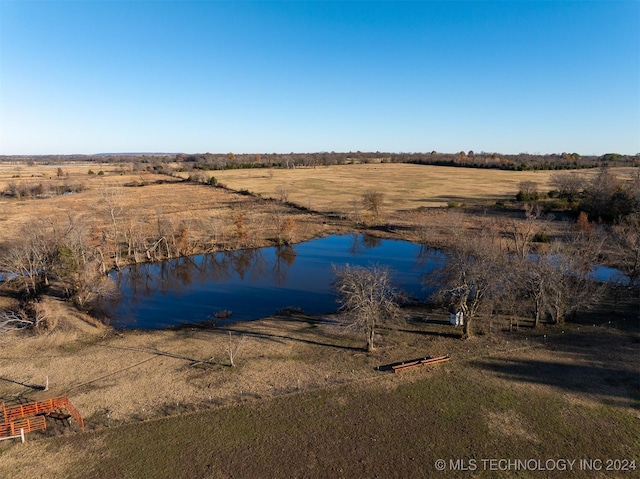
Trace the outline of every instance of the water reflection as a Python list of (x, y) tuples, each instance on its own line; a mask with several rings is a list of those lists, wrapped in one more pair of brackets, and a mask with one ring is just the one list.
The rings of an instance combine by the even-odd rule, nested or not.
[(351, 245), (349, 252), (353, 255), (358, 255), (363, 254), (366, 250), (377, 247), (381, 245), (383, 240), (380, 238), (376, 237), (366, 234), (352, 234), (350, 236), (352, 240)]
[(288, 245), (286, 246), (277, 247), (275, 254), (276, 258), (273, 269), (273, 280), (276, 285), (284, 285), (286, 282), (288, 269), (294, 264), (297, 254), (293, 246)]
[[(168, 260), (160, 263), (134, 265), (112, 274), (118, 285), (120, 293), (119, 297), (106, 306), (116, 326), (156, 329), (180, 324), (214, 320), (219, 323), (257, 319), (272, 314), (285, 307), (297, 307), (308, 313), (317, 314), (335, 311), (337, 305), (330, 285), (332, 280), (331, 265), (348, 263), (366, 266), (375, 263), (388, 265), (398, 286), (411, 296), (421, 298), (425, 296), (419, 279), (428, 271), (442, 264), (443, 256), (438, 252), (404, 241), (385, 240), (363, 235), (335, 235), (292, 246), (240, 250)], [(216, 317), (216, 313), (231, 311), (231, 316), (222, 320)]]

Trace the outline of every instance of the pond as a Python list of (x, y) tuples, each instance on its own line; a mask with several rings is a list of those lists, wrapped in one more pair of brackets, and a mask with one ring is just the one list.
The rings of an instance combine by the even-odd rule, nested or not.
[(366, 266), (373, 264), (388, 265), (397, 287), (413, 298), (424, 299), (429, 293), (422, 288), (421, 278), (424, 274), (442, 265), (445, 257), (440, 253), (406, 241), (385, 240), (362, 235), (334, 235), (287, 247), (250, 249), (180, 258), (157, 263), (134, 265), (112, 274), (120, 292), (117, 299), (105, 306), (114, 326), (124, 328), (159, 329), (186, 324), (211, 321), (221, 324), (232, 322), (253, 320), (273, 314), (285, 308), (298, 308), (308, 314), (322, 314), (335, 311), (338, 307), (331, 283), (333, 279), (332, 266), (348, 264)]
[[(421, 280), (422, 276), (444, 264), (444, 253), (405, 241), (380, 239), (364, 235), (347, 235), (334, 235), (283, 248), (248, 249), (173, 259), (155, 263), (133, 265), (111, 275), (118, 285), (119, 295), (105, 306), (113, 326), (123, 328), (158, 329), (207, 321), (212, 321), (220, 325), (233, 322), (254, 320), (274, 314), (286, 308), (294, 308), (309, 314), (323, 314), (337, 311), (338, 305), (331, 284), (333, 279), (332, 266), (348, 264), (366, 266), (373, 264), (387, 265), (391, 272), (395, 285), (412, 299), (425, 300), (431, 291), (425, 290)], [(591, 275), (596, 281), (625, 282), (618, 270), (596, 265)]]

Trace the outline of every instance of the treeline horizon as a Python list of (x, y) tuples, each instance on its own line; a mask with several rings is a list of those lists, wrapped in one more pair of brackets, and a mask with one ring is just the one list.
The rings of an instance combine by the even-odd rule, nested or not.
[(583, 156), (577, 153), (528, 154), (503, 154), (492, 152), (469, 152), (446, 153), (434, 151), (418, 153), (360, 152), (273, 153), (236, 154), (232, 153), (105, 153), (87, 155), (0, 155), (0, 161), (9, 162), (22, 162), (44, 164), (55, 162), (124, 162), (155, 165), (156, 171), (162, 163), (177, 163), (190, 164), (192, 169), (209, 170), (219, 170), (241, 168), (283, 168), (310, 167), (353, 164), (402, 163), (479, 168), (486, 168), (521, 171), (534, 170), (552, 170), (594, 168), (605, 166), (640, 166), (640, 154), (630, 155), (611, 153)]

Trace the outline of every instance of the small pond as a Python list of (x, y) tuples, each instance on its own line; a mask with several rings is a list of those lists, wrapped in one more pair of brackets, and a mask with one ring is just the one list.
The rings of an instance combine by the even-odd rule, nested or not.
[[(104, 306), (115, 327), (124, 328), (157, 329), (209, 321), (219, 324), (253, 320), (274, 314), (286, 308), (295, 308), (310, 314), (323, 314), (336, 311), (338, 305), (331, 284), (333, 279), (332, 266), (348, 264), (366, 266), (373, 264), (387, 265), (390, 269), (395, 285), (412, 299), (425, 300), (431, 291), (425, 291), (421, 280), (422, 276), (444, 264), (444, 256), (441, 252), (405, 241), (380, 239), (368, 236), (352, 234), (327, 236), (289, 247), (248, 249), (174, 259), (156, 263), (134, 265), (110, 274), (118, 285), (119, 296)], [(626, 282), (617, 270), (597, 265), (591, 273), (596, 281)], [(224, 311), (232, 312), (225, 318)]]
[[(298, 308), (308, 314), (322, 314), (335, 311), (338, 307), (331, 283), (333, 279), (332, 264), (340, 265), (347, 264), (367, 266), (373, 264), (388, 265), (396, 286), (411, 297), (423, 299), (429, 294), (424, 291), (420, 279), (426, 273), (442, 265), (445, 257), (440, 253), (406, 241), (386, 240), (360, 235), (334, 235), (283, 248), (272, 247), (193, 256), (156, 263), (133, 265), (111, 275), (118, 284), (120, 293), (117, 299), (105, 306), (114, 326), (124, 328), (161, 329), (182, 324), (215, 321), (219, 324), (256, 319), (270, 315), (288, 307)], [(216, 318), (222, 311), (231, 311), (229, 318)]]

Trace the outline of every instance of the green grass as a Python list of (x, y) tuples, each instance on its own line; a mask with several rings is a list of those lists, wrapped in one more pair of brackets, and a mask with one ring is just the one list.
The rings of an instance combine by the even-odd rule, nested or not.
[[(353, 385), (148, 422), (132, 424), (83, 435), (46, 439), (51, 450), (67, 445), (82, 449), (93, 443), (83, 461), (75, 464), (66, 473), (67, 477), (89, 478), (300, 477), (456, 477), (452, 471), (439, 472), (434, 469), (434, 460), (476, 459), (480, 469), (463, 477), (544, 477), (530, 473), (483, 471), (480, 460), (485, 458), (530, 459), (640, 459), (640, 422), (628, 410), (601, 404), (586, 406), (569, 402), (560, 395), (540, 392), (519, 393), (515, 390), (504, 388), (474, 371), (442, 368), (430, 376), (392, 388), (380, 388), (375, 384)], [(495, 426), (495, 417), (518, 418), (519, 428)], [(577, 471), (570, 477), (590, 477), (591, 472)]]

